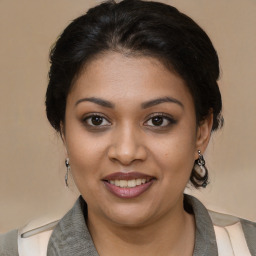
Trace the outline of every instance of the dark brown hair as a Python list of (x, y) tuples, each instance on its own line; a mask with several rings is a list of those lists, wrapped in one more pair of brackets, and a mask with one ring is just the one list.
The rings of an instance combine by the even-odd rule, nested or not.
[[(50, 55), (51, 66), (49, 73), (49, 82), (46, 97), (46, 110), (48, 119), (52, 126), (60, 133), (60, 123), (65, 121), (66, 99), (74, 80), (84, 65), (99, 54), (109, 51), (116, 51), (125, 54), (151, 56), (157, 58), (183, 79), (188, 87), (193, 97), (198, 124), (207, 117), (209, 113), (213, 113), (213, 131), (222, 126), (223, 120), (221, 113), (222, 107), (221, 96), (217, 82), (219, 75), (219, 63), (217, 54), (207, 34), (190, 18), (173, 7), (162, 3), (137, 0), (124, 0), (119, 3), (108, 1), (91, 9), (85, 14), (74, 20), (63, 32), (52, 49)], [(191, 181), (197, 188), (201, 184), (192, 172)]]

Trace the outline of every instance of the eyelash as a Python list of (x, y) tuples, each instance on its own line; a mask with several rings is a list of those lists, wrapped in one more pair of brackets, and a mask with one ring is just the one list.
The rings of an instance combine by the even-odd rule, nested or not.
[[(97, 129), (104, 128), (111, 125), (110, 121), (108, 121), (108, 119), (103, 115), (99, 113), (95, 113), (91, 114), (83, 118), (83, 123), (85, 123), (85, 125), (91, 128), (95, 128)], [(104, 121), (102, 122), (106, 121), (110, 124), (105, 125), (99, 124), (101, 125), (94, 125), (91, 123), (90, 125), (88, 122), (89, 119), (92, 123), (92, 120), (90, 120), (94, 117), (98, 117), (103, 119)]]
[[(172, 125), (177, 123), (177, 121), (171, 116), (167, 114), (163, 113), (152, 113), (143, 124), (146, 124), (147, 127), (151, 127), (155, 129), (163, 129), (168, 127)], [(100, 129), (105, 128), (109, 126), (111, 126), (111, 122), (103, 115), (100, 113), (93, 113), (83, 118), (83, 123), (88, 127), (94, 129)], [(149, 122), (150, 120), (152, 123), (152, 119), (156, 117), (161, 117), (163, 120), (163, 122), (169, 122), (165, 125), (149, 125), (145, 123)], [(92, 118), (94, 117), (98, 117), (102, 119), (104, 121), (102, 122), (106, 122), (109, 124), (103, 124), (96, 125), (92, 124)], [(88, 123), (89, 122), (91, 123)]]
[(159, 128), (161, 129), (166, 128), (172, 125), (177, 123), (177, 122), (173, 117), (168, 114), (162, 113), (155, 113), (151, 115), (150, 115), (146, 122), (145, 123), (150, 121), (151, 119), (151, 123), (154, 117), (161, 117), (163, 120), (168, 122), (168, 124), (164, 125), (158, 125), (160, 126), (154, 125), (148, 125), (146, 126), (154, 127), (155, 129)]

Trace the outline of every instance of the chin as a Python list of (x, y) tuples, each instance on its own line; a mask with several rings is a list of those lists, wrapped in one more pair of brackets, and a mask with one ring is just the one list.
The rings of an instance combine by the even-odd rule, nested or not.
[(143, 205), (138, 206), (137, 204), (133, 205), (129, 204), (125, 205), (124, 204), (120, 205), (113, 205), (107, 212), (105, 207), (104, 212), (105, 215), (109, 220), (117, 225), (129, 227), (138, 227), (150, 222), (151, 219), (154, 219), (154, 216), (156, 212), (151, 207), (141, 206)]

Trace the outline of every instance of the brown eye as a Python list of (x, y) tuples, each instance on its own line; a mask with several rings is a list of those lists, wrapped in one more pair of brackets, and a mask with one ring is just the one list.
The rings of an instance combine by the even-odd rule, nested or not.
[(101, 125), (103, 121), (103, 118), (100, 116), (93, 116), (91, 119), (91, 123), (96, 126), (99, 125)]
[(97, 126), (101, 127), (106, 126), (112, 125), (111, 124), (107, 119), (100, 115), (95, 114), (90, 116), (89, 116), (84, 119), (83, 122), (88, 126), (97, 127)]
[(153, 117), (152, 120), (152, 124), (155, 126), (161, 126), (163, 123), (163, 117), (159, 116), (155, 116), (157, 117)]
[(173, 124), (177, 123), (177, 121), (170, 116), (165, 115), (167, 114), (161, 113), (157, 113), (159, 114), (155, 114), (144, 123), (146, 126), (153, 127), (158, 127), (162, 128), (167, 127)]

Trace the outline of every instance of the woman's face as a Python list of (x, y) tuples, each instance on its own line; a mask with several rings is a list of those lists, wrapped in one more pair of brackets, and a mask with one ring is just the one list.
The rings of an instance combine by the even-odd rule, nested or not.
[(146, 57), (126, 57), (117, 53), (109, 53), (96, 58), (86, 66), (76, 81), (67, 99), (64, 133), (64, 138), (74, 180), (80, 192), (88, 205), (88, 215), (100, 220), (125, 225), (144, 225), (171, 214), (183, 211), (183, 191), (189, 179), (194, 162), (198, 158), (197, 149), (204, 151), (207, 144), (210, 132), (210, 121), (197, 128), (193, 100), (189, 91), (181, 78), (168, 70), (157, 59)]

